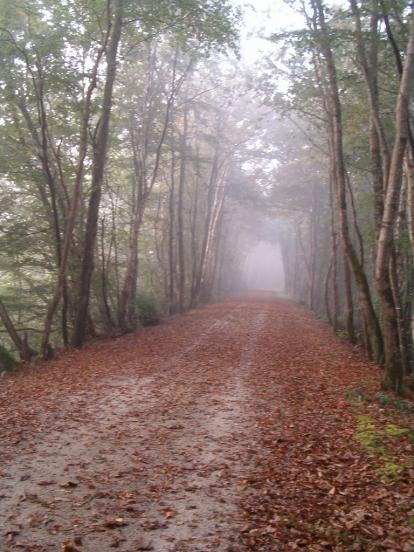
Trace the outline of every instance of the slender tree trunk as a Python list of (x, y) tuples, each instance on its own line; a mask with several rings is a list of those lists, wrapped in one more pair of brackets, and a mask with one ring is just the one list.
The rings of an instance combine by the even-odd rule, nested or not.
[(4, 325), (9, 335), (15, 346), (19, 352), (22, 360), (25, 361), (30, 361), (32, 357), (36, 355), (36, 351), (30, 348), (27, 343), (27, 339), (22, 339), (19, 334), (14, 325), (10, 317), (6, 308), (0, 298), (0, 318)]
[[(58, 272), (62, 264), (62, 244), (61, 225), (58, 206), (57, 195), (57, 189), (55, 175), (53, 174), (49, 157), (49, 136), (48, 121), (44, 99), (44, 81), (42, 76), (38, 87), (38, 100), (41, 126), (42, 162), (50, 193), (55, 239), (55, 243)], [(61, 322), (63, 342), (67, 347), (68, 341), (67, 312), (68, 303), (67, 284), (66, 272), (61, 285), (61, 292), (63, 301)], [(49, 352), (45, 351), (46, 355)]]
[(72, 337), (72, 345), (79, 348), (84, 344), (90, 295), (90, 288), (94, 265), (94, 257), (99, 209), (104, 171), (106, 161), (110, 118), (112, 103), (113, 89), (116, 71), (117, 53), (121, 35), (123, 11), (123, 0), (113, 0), (114, 9), (111, 33), (106, 54), (107, 64), (106, 78), (103, 95), (102, 112), (98, 127), (93, 159), (91, 191), (87, 216), (85, 239), (82, 261), (78, 297), (78, 301)]
[(330, 200), (330, 211), (331, 215), (330, 219), (331, 235), (332, 275), (332, 285), (333, 307), (332, 321), (333, 329), (335, 333), (338, 331), (339, 303), (338, 282), (338, 245), (336, 224), (335, 217), (334, 192), (334, 180), (331, 168), (330, 170), (329, 196)]
[(337, 80), (335, 63), (329, 41), (329, 32), (326, 25), (323, 5), (321, 0), (314, 0), (313, 4), (320, 24), (319, 38), (321, 49), (325, 60), (327, 73), (329, 94), (328, 103), (330, 123), (329, 127), (331, 147), (331, 156), (333, 164), (333, 170), (336, 186), (336, 195), (339, 217), (341, 238), (348, 263), (354, 277), (360, 305), (370, 334), (371, 346), (375, 360), (382, 361), (382, 338), (381, 331), (372, 302), (368, 281), (364, 270), (359, 260), (352, 241), (348, 221), (346, 193), (347, 189), (346, 174), (343, 145), (342, 115)]
[(103, 319), (105, 322), (105, 328), (108, 333), (112, 332), (114, 328), (114, 323), (108, 299), (107, 288), (107, 264), (105, 256), (105, 220), (106, 219), (102, 218), (101, 223), (101, 294), (103, 310)]
[(332, 275), (333, 261), (333, 257), (331, 256), (327, 272), (326, 273), (324, 285), (324, 301), (326, 314), (329, 324), (333, 327), (333, 319), (331, 310), (330, 295), (330, 283)]
[(198, 264), (198, 245), (197, 234), (199, 207), (199, 191), (200, 185), (199, 181), (200, 167), (200, 154), (197, 146), (196, 148), (196, 176), (192, 210), (191, 233), (191, 249), (192, 259), (191, 282), (191, 295), (190, 306), (192, 307), (196, 305), (197, 280)]
[(292, 295), (293, 293), (294, 268), (292, 259), (292, 255), (293, 251), (291, 250), (292, 240), (290, 240), (286, 237), (286, 233), (280, 232), (279, 243), (282, 259), (283, 270), (284, 278), (284, 292), (288, 295)]
[(353, 301), (352, 290), (351, 273), (346, 255), (345, 254), (343, 259), (344, 281), (344, 307), (345, 327), (347, 331), (348, 338), (351, 343), (355, 343), (356, 339), (354, 323), (354, 316)]
[[(364, 41), (361, 25), (359, 9), (357, 4), (357, 0), (350, 0), (351, 10), (353, 14), (356, 26), (356, 33), (358, 57), (366, 85), (368, 102), (370, 113), (370, 124), (373, 130), (370, 146), (375, 198), (375, 206), (376, 212), (380, 210), (382, 201), (381, 202), (383, 183), (387, 181), (390, 163), (390, 157), (387, 143), (380, 115), (378, 97), (377, 77), (378, 37), (378, 26), (379, 16), (376, 10), (376, 1), (374, 1), (370, 27), (371, 45), (369, 52), (367, 52)], [(382, 176), (380, 171), (382, 166)]]
[(293, 296), (296, 297), (299, 295), (299, 249), (300, 249), (299, 245), (299, 241), (298, 236), (296, 231), (295, 234), (295, 242), (294, 246), (295, 250), (294, 257), (294, 265), (293, 274), (294, 274), (292, 290), (293, 292)]
[(317, 252), (316, 254), (317, 232), (317, 224), (319, 204), (319, 198), (316, 197), (316, 185), (313, 183), (312, 192), (312, 205), (310, 219), (310, 243), (309, 266), (309, 275), (310, 279), (309, 292), (309, 305), (312, 311), (316, 311), (315, 297), (316, 285), (315, 281), (316, 273), (316, 260)]
[(138, 242), (145, 206), (144, 199), (141, 197), (137, 206), (136, 204), (136, 212), (133, 217), (131, 232), (129, 239), (129, 251), (126, 271), (123, 285), (120, 296), (119, 315), (119, 326), (122, 331), (128, 331), (136, 327), (137, 322), (136, 313), (136, 300), (138, 272)]
[(223, 212), (225, 200), (225, 181), (226, 175), (225, 171), (220, 180), (215, 187), (215, 190), (213, 202), (212, 214), (208, 231), (204, 261), (204, 265), (202, 271), (201, 283), (202, 285), (200, 289), (202, 293), (201, 299), (207, 302), (210, 298), (212, 286), (212, 282), (214, 278), (214, 266), (216, 254), (216, 247), (220, 238), (219, 230)]
[(380, 300), (383, 324), (384, 338), (385, 366), (384, 387), (401, 393), (403, 383), (403, 372), (398, 331), (398, 319), (388, 271), (393, 248), (393, 234), (398, 208), (402, 179), (402, 166), (408, 143), (409, 127), (408, 128), (410, 82), (413, 74), (414, 54), (414, 17), (411, 18), (410, 35), (404, 62), (403, 72), (401, 78), (397, 101), (396, 116), (396, 128), (390, 168), (384, 203), (384, 210), (378, 239), (375, 277), (377, 290)]
[(171, 160), (171, 173), (169, 197), (169, 224), (168, 243), (169, 275), (169, 310), (170, 314), (174, 314), (177, 308), (176, 293), (176, 269), (175, 246), (174, 236), (175, 234), (175, 189), (176, 185), (175, 180), (175, 167), (176, 163), (174, 147), (174, 143), (172, 143)]
[(306, 302), (309, 308), (312, 309), (312, 298), (313, 294), (312, 289), (312, 272), (311, 265), (312, 249), (308, 254), (302, 239), (301, 222), (303, 221), (297, 222), (296, 232), (298, 244), (300, 248), (302, 255), (306, 271), (306, 279), (307, 287), (306, 298)]
[(404, 170), (405, 168), (404, 176), (406, 180), (407, 200), (407, 220), (408, 232), (412, 253), (414, 257), (414, 163), (410, 151), (407, 147), (407, 149), (404, 160)]
[[(146, 149), (144, 156), (144, 169), (141, 165), (134, 130), (133, 118), (131, 116), (130, 134), (131, 146), (133, 153), (135, 178), (137, 185), (137, 192), (134, 196), (134, 204), (132, 226), (129, 247), (129, 253), (125, 278), (121, 295), (119, 321), (121, 329), (125, 331), (133, 328), (137, 325), (136, 304), (138, 269), (138, 242), (140, 231), (144, 216), (146, 205), (158, 176), (163, 148), (169, 125), (171, 112), (175, 96), (185, 77), (186, 71), (176, 84), (176, 71), (178, 52), (176, 52), (172, 73), (171, 90), (167, 100), (164, 121), (160, 138), (158, 142), (151, 176), (147, 181), (145, 166)], [(145, 139), (148, 140), (148, 134)]]
[(217, 287), (216, 283), (218, 279), (219, 263), (220, 254), (221, 250), (222, 234), (223, 221), (224, 215), (224, 201), (223, 205), (218, 213), (217, 222), (214, 233), (214, 243), (212, 247), (212, 251), (210, 265), (210, 272), (208, 280), (208, 285), (206, 290), (204, 294), (204, 301), (211, 301), (217, 291)]
[(398, 263), (397, 254), (394, 247), (390, 255), (389, 274), (390, 285), (393, 297), (393, 301), (396, 311), (396, 315), (398, 338), (401, 362), (403, 373), (408, 373), (407, 341), (405, 334), (403, 310), (401, 298), (401, 292), (398, 279), (398, 269), (397, 265)]
[(84, 110), (81, 129), (78, 161), (75, 178), (74, 189), (66, 224), (65, 232), (56, 285), (54, 293), (48, 305), (43, 334), (42, 338), (41, 351), (44, 356), (48, 355), (49, 344), (48, 344), (54, 316), (58, 307), (62, 294), (63, 296), (63, 335), (65, 347), (68, 343), (68, 339), (66, 323), (66, 319), (68, 304), (67, 273), (70, 250), (73, 240), (73, 236), (78, 213), (78, 209), (81, 193), (83, 172), (87, 152), (88, 134), (88, 127), (90, 118), (92, 94), (97, 85), (97, 73), (103, 53), (103, 48), (98, 53), (92, 72), (92, 77), (86, 93)]
[(198, 258), (197, 235), (198, 212), (199, 190), (198, 183), (196, 183), (195, 195), (194, 200), (192, 217), (191, 228), (191, 246), (192, 260), (191, 283), (191, 306), (195, 306), (197, 300), (196, 296), (197, 290), (197, 276)]
[(184, 224), (184, 198), (187, 164), (187, 143), (188, 121), (188, 108), (186, 103), (184, 104), (183, 125), (182, 134), (180, 138), (180, 169), (178, 193), (177, 218), (178, 246), (179, 282), (178, 280), (178, 308), (179, 312), (183, 312), (185, 308), (185, 287), (186, 283), (185, 264)]

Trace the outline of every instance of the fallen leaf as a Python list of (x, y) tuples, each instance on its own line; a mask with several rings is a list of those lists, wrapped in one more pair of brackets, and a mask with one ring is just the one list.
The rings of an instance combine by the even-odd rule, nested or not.
[(109, 529), (113, 529), (117, 527), (121, 527), (129, 524), (122, 518), (110, 518), (106, 520), (105, 520), (103, 524), (104, 527)]
[(52, 480), (40, 480), (36, 481), (36, 484), (40, 486), (48, 486), (56, 484), (56, 481)]
[(63, 551), (64, 552), (81, 552), (80, 550), (73, 541), (67, 541), (63, 542), (61, 547)]
[(68, 482), (61, 484), (60, 485), (61, 488), (68, 489), (72, 489), (77, 487), (78, 485), (78, 483), (72, 481), (68, 481)]

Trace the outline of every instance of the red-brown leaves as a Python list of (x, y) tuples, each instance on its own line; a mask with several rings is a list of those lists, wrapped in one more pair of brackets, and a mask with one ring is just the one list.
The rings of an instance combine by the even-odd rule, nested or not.
[[(310, 550), (407, 550), (414, 545), (413, 531), (408, 524), (414, 493), (413, 484), (399, 475), (389, 480), (382, 480), (372, 458), (354, 437), (358, 416), (366, 412), (375, 419), (401, 417), (400, 413), (382, 409), (378, 399), (379, 373), (357, 350), (331, 336), (328, 328), (308, 317), (304, 324), (303, 311), (281, 303), (271, 308), (270, 319), (259, 341), (259, 347), (270, 350), (272, 355), (253, 368), (249, 382), (254, 393), (258, 425), (261, 429), (263, 450), (257, 471), (257, 479), (262, 482), (244, 503), (246, 517), (254, 520), (253, 529), (245, 533), (243, 542), (249, 549), (266, 551), (303, 549)], [(398, 450), (405, 445), (401, 439), (387, 449), (387, 461), (401, 459)], [(350, 400), (355, 389), (364, 389), (363, 401)], [(383, 546), (384, 536), (388, 536), (387, 546)], [(413, 418), (404, 422), (413, 424)]]
[(369, 551), (388, 550), (407, 552), (413, 544), (413, 441), (408, 429), (414, 425), (409, 407), (378, 394), (379, 371), (362, 357), (359, 351), (331, 336), (329, 329), (302, 310), (280, 300), (233, 300), (195, 311), (157, 327), (112, 341), (92, 343), (83, 352), (70, 352), (51, 362), (40, 363), (4, 381), (0, 396), (0, 436), (5, 444), (1, 458), (2, 506), (6, 524), (0, 538), (1, 550), (23, 549), (30, 552), (61, 548), (65, 552), (89, 550), (213, 550), (268, 552), (299, 550)]

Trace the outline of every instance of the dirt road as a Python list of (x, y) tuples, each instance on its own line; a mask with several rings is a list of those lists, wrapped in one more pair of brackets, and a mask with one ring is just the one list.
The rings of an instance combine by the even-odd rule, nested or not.
[[(380, 501), (391, 500), (390, 508), (399, 507), (391, 522), (396, 523), (409, 514), (412, 488), (393, 489), (390, 498), (367, 468), (367, 456), (353, 437), (355, 414), (344, 399), (344, 392), (378, 377), (377, 371), (355, 350), (330, 335), (328, 329), (303, 310), (279, 299), (259, 296), (220, 303), (196, 310), (136, 334), (106, 342), (95, 342), (80, 352), (71, 352), (50, 363), (41, 364), (2, 382), (0, 409), (2, 441), (0, 481), (1, 550), (90, 552), (154, 550), (158, 552), (275, 550), (379, 550), (373, 536), (360, 530), (363, 524), (380, 525), (383, 540), (389, 537)], [(395, 547), (410, 544), (410, 530), (399, 532)]]

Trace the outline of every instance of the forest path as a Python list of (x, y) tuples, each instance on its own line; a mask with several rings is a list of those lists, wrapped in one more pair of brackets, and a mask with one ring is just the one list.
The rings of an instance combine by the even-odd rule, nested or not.
[[(380, 538), (384, 538), (383, 520), (376, 522), (386, 496), (374, 477), (367, 476), (367, 461), (353, 437), (355, 415), (344, 400), (344, 391), (378, 375), (355, 350), (330, 335), (327, 328), (298, 307), (265, 294), (228, 301), (195, 310), (137, 334), (110, 341), (93, 343), (81, 352), (73, 352), (4, 381), (1, 393), (2, 450), (0, 487), (0, 550), (49, 551), (80, 549), (85, 552), (153, 550), (159, 552), (269, 550), (324, 550), (327, 542), (335, 542), (335, 550), (350, 550), (350, 543), (338, 541), (341, 527), (350, 533), (367, 519), (380, 527)], [(393, 493), (392, 509), (409, 512), (411, 496)], [(399, 539), (398, 547), (409, 542)]]

